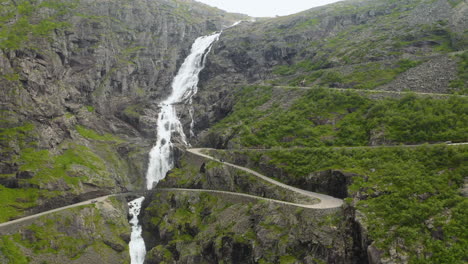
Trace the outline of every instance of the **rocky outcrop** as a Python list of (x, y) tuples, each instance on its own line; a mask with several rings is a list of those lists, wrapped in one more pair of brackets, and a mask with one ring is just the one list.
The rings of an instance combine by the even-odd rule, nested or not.
[[(249, 151), (233, 151), (214, 150), (209, 153), (217, 158), (225, 160), (234, 164), (251, 168), (256, 168), (264, 174), (277, 179), (282, 182), (309, 191), (323, 193), (334, 197), (343, 199), (349, 197), (348, 188), (352, 183), (353, 177), (359, 177), (360, 175), (353, 173), (345, 172), (338, 170), (329, 170), (314, 172), (308, 174), (301, 177), (293, 177), (277, 166), (273, 165), (270, 161), (271, 159), (268, 155), (268, 151), (264, 151), (264, 155), (260, 155), (258, 159), (252, 159), (248, 154)], [(256, 151), (257, 152), (262, 153), (261, 149)]]
[(158, 188), (181, 188), (196, 189), (215, 190), (231, 192), (235, 192), (282, 201), (303, 204), (316, 204), (318, 200), (279, 186), (241, 170), (227, 165), (223, 163), (199, 157), (193, 153), (187, 152), (181, 159), (180, 163), (183, 164), (183, 167), (168, 173), (167, 177), (158, 184)]
[(346, 253), (343, 237), (344, 233), (340, 225), (342, 217), (341, 213), (330, 213), (313, 210), (299, 209), (293, 206), (279, 205), (253, 200), (238, 200), (241, 198), (209, 193), (185, 192), (159, 192), (150, 197), (150, 201), (142, 219), (145, 240), (148, 248), (146, 263), (174, 262), (181, 263), (280, 263), (284, 262), (315, 263), (319, 262), (332, 263), (354, 263)]

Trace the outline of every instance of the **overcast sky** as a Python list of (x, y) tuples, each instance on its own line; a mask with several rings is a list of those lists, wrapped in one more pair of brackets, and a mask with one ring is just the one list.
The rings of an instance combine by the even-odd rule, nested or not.
[(340, 1), (341, 0), (196, 0), (219, 8), (230, 12), (241, 13), (256, 17), (272, 17), (278, 15), (282, 16), (295, 13), (319, 6)]

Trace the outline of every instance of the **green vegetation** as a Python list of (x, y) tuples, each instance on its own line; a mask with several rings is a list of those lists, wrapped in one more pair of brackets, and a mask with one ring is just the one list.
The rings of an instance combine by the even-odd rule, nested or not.
[(0, 216), (0, 222), (5, 222), (18, 215), (19, 211), (26, 209), (32, 206), (36, 205), (36, 201), (38, 196), (38, 191), (33, 189), (26, 189), (16, 190), (4, 187), (5, 186), (0, 185), (0, 199), (2, 199), (2, 203), (0, 206), (2, 213)]
[(367, 89), (369, 90), (388, 83), (395, 79), (400, 74), (418, 65), (422, 62), (405, 59), (392, 63), (384, 63), (374, 62), (361, 65), (357, 65), (353, 67), (353, 72), (348, 74), (343, 74), (334, 70), (319, 70), (325, 62), (313, 63), (303, 62), (289, 66), (278, 66), (274, 68), (273, 73), (283, 76), (288, 76), (300, 73), (292, 79), (288, 81), (288, 84), (294, 86), (309, 86), (316, 83), (322, 86), (335, 86), (352, 88), (357, 89)]
[(62, 194), (62, 191), (50, 191), (41, 188), (50, 183), (66, 184), (67, 188), (72, 188), (71, 192), (79, 192), (80, 188), (80, 182), (85, 181), (91, 182), (99, 186), (108, 184), (109, 178), (109, 173), (103, 160), (88, 148), (80, 145), (70, 144), (68, 149), (64, 150), (62, 154), (58, 155), (51, 155), (49, 151), (45, 150), (37, 150), (33, 148), (28, 148), (22, 149), (20, 155), (15, 159), (19, 166), (19, 172), (26, 172), (30, 174), (32, 178), (28, 179), (20, 179), (18, 182), (20, 186), (32, 186), (25, 188), (7, 188), (0, 185), (0, 199), (3, 201), (1, 207), (3, 212), (0, 218), (0, 222), (7, 221), (13, 217), (21, 216), (26, 209), (36, 206), (39, 200), (47, 200)]
[[(36, 258), (50, 254), (59, 255), (67, 260), (74, 260), (78, 259), (92, 248), (100, 254), (102, 259), (106, 260), (107, 254), (112, 254), (112, 250), (102, 242), (107, 241), (111, 241), (125, 248), (125, 242), (120, 238), (120, 234), (129, 232), (128, 225), (125, 215), (118, 217), (105, 215), (108, 212), (99, 210), (93, 205), (87, 205), (78, 207), (41, 217), (32, 224), (25, 227), (22, 233), (0, 237), (0, 253), (13, 263), (29, 263), (29, 260), (22, 262), (26, 258), (23, 256), (32, 254)], [(123, 211), (122, 201), (113, 207)]]
[[(217, 194), (193, 192), (163, 192), (154, 193), (151, 202), (145, 212), (143, 221), (149, 222), (145, 232), (164, 234), (156, 243), (153, 249), (149, 251), (147, 257), (151, 260), (166, 261), (163, 263), (172, 263), (177, 255), (179, 261), (184, 262), (185, 259), (191, 259), (195, 256), (203, 256), (202, 262), (210, 262), (211, 256), (217, 256), (219, 264), (231, 260), (236, 263), (247, 263), (251, 256), (250, 252), (256, 247), (261, 247), (265, 253), (259, 263), (291, 263), (295, 260), (301, 260), (312, 253), (297, 249), (299, 243), (317, 243), (318, 238), (325, 234), (328, 238), (337, 234), (336, 229), (329, 232), (317, 231), (315, 223), (321, 222), (323, 216), (315, 214), (309, 214), (292, 216), (285, 208), (263, 201), (255, 201), (248, 203), (235, 203), (235, 198)], [(301, 225), (290, 222), (306, 223), (311, 228), (305, 228)], [(303, 236), (305, 232), (310, 232), (310, 236)]]
[(106, 141), (112, 141), (118, 143), (124, 142), (123, 140), (119, 138), (108, 133), (102, 134), (100, 134), (95, 131), (91, 129), (86, 128), (80, 125), (78, 125), (75, 127), (79, 134), (85, 138), (93, 140)]
[(139, 118), (141, 114), (139, 113), (142, 109), (142, 106), (138, 104), (137, 105), (133, 105), (127, 106), (124, 110), (124, 114), (129, 117), (134, 118)]
[(13, 50), (26, 47), (33, 48), (33, 46), (29, 45), (31, 40), (38, 37), (43, 38), (49, 36), (54, 30), (68, 28), (68, 23), (61, 21), (62, 17), (70, 12), (76, 5), (73, 1), (67, 2), (52, 0), (36, 2), (38, 1), (21, 0), (17, 1), (7, 0), (0, 0), (0, 6), (2, 6), (0, 13), (0, 49), (5, 50)]
[(454, 93), (466, 95), (468, 94), (468, 52), (466, 51), (460, 55), (456, 56), (459, 58), (458, 70), (457, 75), (458, 73), (458, 78), (454, 80), (450, 83), (450, 87), (451, 87)]
[(264, 148), (302, 146), (314, 147), (323, 146), (353, 146), (368, 145), (372, 142), (383, 142), (396, 144), (403, 143), (416, 143), (450, 141), (462, 142), (467, 140), (468, 128), (468, 103), (466, 98), (454, 97), (447, 99), (420, 98), (414, 95), (409, 95), (401, 99), (392, 99), (372, 100), (354, 93), (317, 89), (308, 90), (305, 95), (296, 100), (289, 108), (285, 109), (278, 104), (268, 104), (274, 89), (270, 87), (246, 87), (239, 93), (234, 110), (230, 115), (212, 128), (211, 132), (238, 135), (232, 140), (243, 147), (260, 147)]
[(448, 2), (452, 5), (450, 6), (455, 7), (462, 2), (464, 1), (462, 0), (448, 0)]
[(280, 262), (278, 263), (283, 264), (294, 264), (298, 262), (298, 261), (294, 256), (287, 255), (285, 256), (281, 256), (280, 258)]
[(427, 45), (431, 46), (434, 51), (439, 52), (449, 52), (457, 50), (452, 41), (454, 33), (450, 31), (447, 21), (439, 21), (431, 25), (422, 25), (419, 29), (409, 32), (405, 35), (403, 34), (398, 36), (394, 38), (394, 42), (393, 47), (398, 49), (410, 46), (422, 46)]
[[(200, 193), (200, 199), (202, 202), (195, 204), (185, 201), (181, 204), (185, 205), (180, 207), (171, 212), (172, 217), (169, 219), (165, 219), (164, 215), (168, 213), (169, 207), (168, 203), (158, 204), (153, 203), (153, 204), (145, 210), (151, 217), (151, 223), (156, 226), (169, 232), (174, 232), (174, 243), (186, 241), (188, 242), (193, 239), (193, 235), (189, 235), (191, 228), (195, 228), (198, 230), (203, 230), (208, 228), (209, 223), (214, 219), (203, 219), (202, 214), (208, 210), (216, 211), (224, 208), (219, 208), (217, 203), (218, 199), (214, 196), (207, 193)], [(156, 196), (160, 196), (159, 192)]]
[[(46, 150), (39, 150), (39, 151), (29, 148), (23, 150), (19, 158), (20, 167), (20, 171), (31, 171), (35, 173), (34, 178), (25, 181), (39, 185), (45, 184), (62, 179), (68, 184), (73, 185), (77, 185), (80, 181), (86, 179), (93, 174), (97, 174), (104, 178), (107, 178), (108, 174), (106, 167), (102, 159), (92, 152), (89, 148), (80, 145), (70, 144), (70, 148), (64, 151), (61, 155), (53, 156)], [(77, 165), (82, 166), (86, 169), (87, 174), (83, 174), (73, 168)]]
[(26, 264), (30, 262), (26, 256), (25, 258), (25, 256), (19, 247), (12, 241), (7, 237), (5, 236), (1, 238), (0, 243), (0, 252), (6, 257), (9, 262), (7, 263), (22, 264)]
[(357, 89), (373, 89), (377, 87), (388, 83), (396, 78), (400, 74), (420, 64), (419, 62), (408, 60), (401, 60), (393, 67), (389, 68), (386, 66), (379, 63), (371, 63), (364, 65), (355, 67), (353, 73), (342, 76), (338, 73), (336, 73), (330, 77), (333, 72), (327, 72), (324, 78), (320, 81), (320, 85), (329, 86), (332, 84), (337, 86), (337, 83), (341, 83), (346, 87)]
[(35, 126), (34, 125), (30, 123), (26, 123), (19, 126), (12, 124), (5, 120), (2, 120), (0, 124), (5, 127), (0, 127), (0, 142), (5, 145), (12, 141), (17, 141), (20, 146), (24, 146), (25, 145), (25, 141), (29, 138), (34, 130)]
[[(410, 253), (411, 263), (462, 263), (467, 256), (465, 250), (468, 245), (468, 223), (466, 217), (467, 201), (461, 196), (460, 189), (464, 183), (464, 178), (468, 173), (466, 161), (468, 154), (468, 146), (423, 145), (419, 147), (390, 147), (349, 149), (345, 148), (313, 148), (278, 150), (263, 152), (243, 151), (244, 154), (256, 160), (269, 160), (270, 164), (282, 169), (289, 176), (281, 178), (286, 182), (305, 177), (311, 172), (333, 169), (357, 173), (366, 177), (355, 177), (349, 189), (353, 195), (359, 192), (360, 201), (356, 199), (358, 209), (366, 215), (365, 219), (371, 239), (375, 240), (379, 248), (387, 250), (395, 246), (397, 251)], [(435, 235), (438, 231), (442, 235)]]

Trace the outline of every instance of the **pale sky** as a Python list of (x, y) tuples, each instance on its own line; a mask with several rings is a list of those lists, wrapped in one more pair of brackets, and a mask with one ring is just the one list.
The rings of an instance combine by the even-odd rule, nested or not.
[(292, 14), (312, 8), (340, 1), (341, 0), (195, 0), (206, 4), (217, 7), (226, 11), (230, 12), (247, 14), (253, 17), (273, 17), (277, 15), (282, 16)]

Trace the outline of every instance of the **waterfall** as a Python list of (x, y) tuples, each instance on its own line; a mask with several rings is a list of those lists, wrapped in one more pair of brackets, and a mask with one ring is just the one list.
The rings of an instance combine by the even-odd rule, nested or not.
[[(211, 44), (219, 38), (220, 32), (212, 35), (200, 37), (193, 44), (190, 55), (186, 58), (172, 84), (172, 92), (170, 96), (159, 105), (161, 109), (157, 123), (157, 139), (156, 144), (152, 149), (150, 153), (150, 161), (146, 176), (148, 190), (152, 189), (154, 184), (156, 184), (165, 177), (167, 172), (174, 167), (172, 133), (179, 135), (182, 142), (187, 146), (187, 139), (182, 127), (180, 120), (178, 118), (175, 105), (181, 103), (186, 102), (191, 103), (191, 99), (197, 92), (197, 85), (199, 80), (198, 76), (204, 66), (205, 57), (211, 48)], [(191, 109), (190, 115), (193, 119), (193, 113)], [(193, 128), (193, 120), (190, 127)]]
[(138, 221), (138, 216), (139, 216), (142, 204), (145, 198), (141, 197), (128, 203), (129, 209), (129, 213), (131, 217), (130, 223), (132, 228), (131, 236), (131, 240), (129, 244), (130, 255), (132, 264), (143, 264), (145, 259), (146, 249), (144, 241), (141, 235), (142, 233), (142, 228)]
[[(182, 103), (188, 103), (190, 106), (189, 113), (191, 118), (190, 129), (190, 135), (193, 135), (194, 122), (193, 117), (192, 98), (197, 92), (197, 87), (199, 79), (198, 75), (204, 67), (205, 58), (211, 48), (212, 43), (218, 39), (221, 33), (217, 33), (207, 36), (199, 37), (192, 46), (190, 55), (185, 60), (173, 81), (172, 86), (172, 92), (169, 97), (159, 104), (160, 110), (157, 122), (157, 136), (156, 145), (151, 149), (150, 156), (149, 165), (146, 176), (147, 184), (147, 189), (150, 190), (161, 180), (165, 177), (168, 171), (174, 167), (172, 135), (178, 134), (183, 144), (188, 145), (187, 138), (184, 132), (176, 111), (176, 105)], [(138, 217), (144, 197), (129, 202), (132, 229), (130, 245), (131, 264), (143, 264), (145, 258), (146, 250), (144, 241), (141, 235), (142, 229), (138, 221)]]

